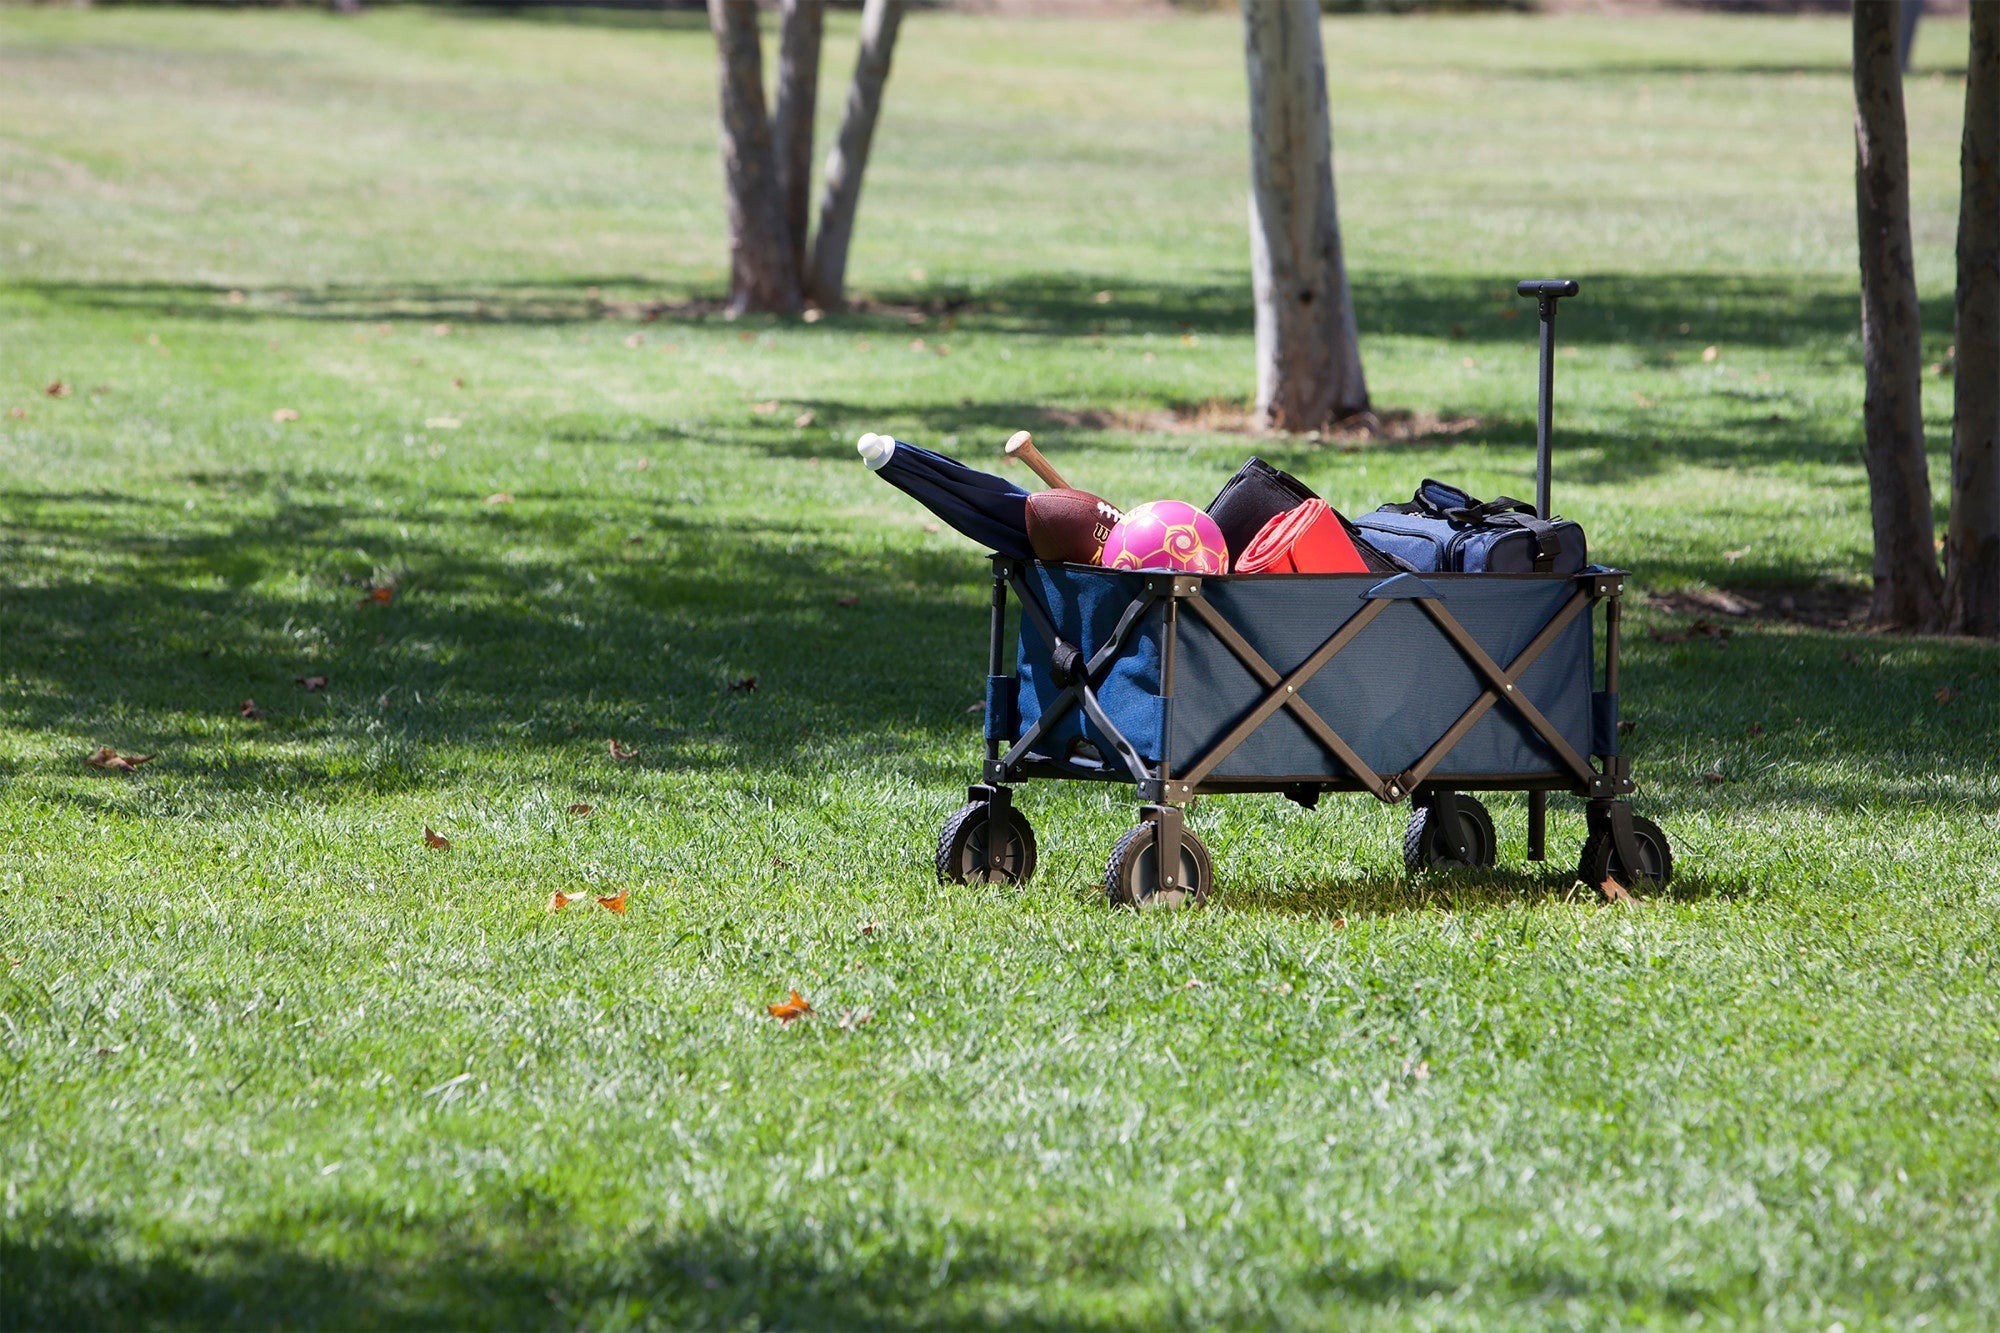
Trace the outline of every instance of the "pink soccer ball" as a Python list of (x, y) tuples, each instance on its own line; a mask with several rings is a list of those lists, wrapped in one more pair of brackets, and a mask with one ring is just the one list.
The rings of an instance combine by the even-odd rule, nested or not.
[(1113, 569), (1166, 569), (1217, 575), (1227, 573), (1229, 558), (1226, 542), (1216, 523), (1206, 513), (1187, 503), (1169, 500), (1144, 503), (1128, 511), (1107, 536), (1100, 563)]

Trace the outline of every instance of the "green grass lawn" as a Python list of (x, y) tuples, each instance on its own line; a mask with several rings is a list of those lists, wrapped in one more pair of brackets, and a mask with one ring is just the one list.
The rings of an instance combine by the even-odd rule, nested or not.
[[(1446, 441), (1337, 447), (1164, 425), (1239, 407), (1251, 389), (1241, 38), (1229, 17), (1098, 23), (916, 15), (906, 27), (860, 219), (853, 279), (872, 307), (815, 323), (709, 316), (725, 275), (710, 39), (699, 17), (610, 26), (388, 11), (366, 15), (3, 9), (0, 24), (0, 1327), (946, 1327), (1989, 1326), (2000, 1303), (2000, 888), (2000, 651), (1745, 617), (1726, 640), (1669, 638), (1701, 595), (1845, 605), (1868, 577), (1844, 22), (1700, 17), (1331, 22), (1340, 206), (1377, 401), (1481, 424)], [(977, 768), (986, 588), (980, 554), (856, 464), (851, 441), (872, 428), (981, 460), (1026, 425), (1078, 482), (1116, 497), (1205, 499), (1253, 448), (1352, 511), (1406, 496), (1424, 474), (1522, 495), (1532, 483), (1533, 310), (1506, 293), (1524, 275), (1582, 279), (1563, 317), (1556, 497), (1605, 559), (1637, 570), (1624, 692), (1646, 812), (1676, 840), (1678, 893), (1632, 909), (1571, 892), (1581, 810), (1558, 802), (1547, 866), (1527, 862), (1519, 798), (1499, 797), (1500, 870), (1407, 883), (1399, 860), (1404, 811), (1342, 797), (1308, 814), (1273, 796), (1206, 800), (1191, 819), (1216, 855), (1218, 899), (1180, 916), (1112, 913), (1096, 886), (1132, 803), (1099, 789), (1024, 787), (1043, 853), (1029, 890), (938, 889), (929, 848)], [(1947, 345), (1964, 23), (1926, 21), (1909, 93), (1928, 360)], [(850, 16), (829, 35), (822, 138), (831, 136), (854, 43)], [(554, 892), (629, 895), (629, 912), (545, 908)], [(97, 746), (160, 757), (130, 777), (85, 766)], [(1934, 378), (1926, 407), (1941, 479), (1950, 395)], [(764, 1009), (796, 986), (819, 1013), (782, 1027)]]

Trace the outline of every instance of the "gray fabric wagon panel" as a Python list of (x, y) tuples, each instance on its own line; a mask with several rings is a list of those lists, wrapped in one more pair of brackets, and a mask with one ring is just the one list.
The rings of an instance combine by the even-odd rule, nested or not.
[[(1398, 773), (1413, 764), (1483, 691), (1483, 680), (1414, 600), (1392, 603), (1301, 690), (1301, 695), (1377, 773)], [(1361, 595), (1381, 580), (1371, 576), (1205, 583), (1210, 602), (1278, 672), (1290, 672), (1365, 604)], [(1256, 704), (1266, 691), (1226, 646), (1194, 616), (1183, 614), (1175, 668), (1172, 757), (1178, 770), (1189, 766)], [(1547, 624), (1575, 589), (1568, 581), (1493, 578), (1434, 581), (1447, 607), (1489, 654), (1504, 666)], [(1588, 752), (1591, 648), (1589, 618), (1580, 616), (1522, 679), (1524, 691), (1572, 745)], [(1561, 768), (1556, 756), (1510, 708), (1497, 707), (1481, 720), (1440, 764), (1438, 772), (1535, 773)], [(1219, 776), (1339, 776), (1341, 766), (1287, 709), (1265, 721), (1216, 771)]]

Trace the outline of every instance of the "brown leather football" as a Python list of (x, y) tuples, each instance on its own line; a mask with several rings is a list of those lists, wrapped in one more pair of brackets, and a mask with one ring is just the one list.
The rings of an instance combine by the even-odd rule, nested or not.
[(1121, 518), (1123, 513), (1096, 495), (1075, 489), (1059, 488), (1029, 494), (1025, 507), (1029, 542), (1039, 560), (1093, 565), (1098, 562), (1111, 527)]

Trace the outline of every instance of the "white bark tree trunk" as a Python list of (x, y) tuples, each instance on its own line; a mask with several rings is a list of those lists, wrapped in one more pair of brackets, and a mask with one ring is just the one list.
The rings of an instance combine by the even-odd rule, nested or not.
[(796, 311), (801, 305), (799, 273), (783, 214), (761, 77), (761, 45), (756, 8), (752, 0), (708, 0), (711, 25), (718, 41), (722, 148), (726, 178), (731, 249), (731, 310)]
[(1259, 417), (1265, 427), (1301, 433), (1370, 409), (1336, 214), (1329, 109), (1318, 5), (1300, 0), (1242, 0), (1249, 88), (1252, 183), (1250, 209)]
[(866, 0), (861, 26), (860, 49), (837, 141), (826, 162), (826, 183), (813, 242), (807, 290), (817, 303), (832, 310), (845, 302), (845, 271), (865, 167), (904, 7), (903, 0)]

